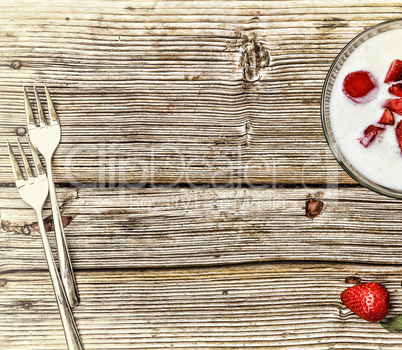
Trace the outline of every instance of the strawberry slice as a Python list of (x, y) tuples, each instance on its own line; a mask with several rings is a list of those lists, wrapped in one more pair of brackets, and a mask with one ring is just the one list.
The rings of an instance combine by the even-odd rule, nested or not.
[(361, 99), (368, 95), (372, 90), (376, 88), (377, 84), (372, 74), (366, 71), (357, 71), (348, 74), (345, 78), (343, 84), (343, 90), (346, 96), (358, 103), (367, 102)]
[(402, 61), (398, 59), (395, 59), (391, 64), (385, 79), (384, 82), (386, 83), (395, 82), (401, 80), (402, 80)]
[(395, 129), (395, 132), (399, 147), (401, 150), (402, 152), (402, 119), (397, 125)]
[(398, 83), (393, 85), (388, 89), (389, 93), (390, 93), (396, 96), (401, 97), (402, 97), (402, 83)]
[(380, 124), (389, 125), (394, 125), (394, 117), (391, 111), (387, 108), (385, 108), (384, 112), (381, 118), (378, 123)]
[[(364, 136), (361, 138), (359, 140), (362, 145), (367, 148), (371, 143), (373, 143), (377, 136), (382, 133), (385, 129), (382, 127), (377, 126), (373, 125), (369, 125), (364, 131)], [(401, 132), (402, 130), (402, 125), (401, 127)]]
[(402, 98), (398, 99), (388, 99), (385, 103), (383, 107), (388, 109), (396, 113), (401, 115), (402, 113)]

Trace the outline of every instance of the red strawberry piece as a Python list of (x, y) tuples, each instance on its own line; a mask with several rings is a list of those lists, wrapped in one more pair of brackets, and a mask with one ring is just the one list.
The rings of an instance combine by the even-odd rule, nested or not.
[(398, 81), (402, 79), (402, 61), (398, 59), (395, 59), (391, 64), (385, 79), (384, 82), (387, 83), (394, 82)]
[(366, 102), (361, 99), (368, 95), (372, 90), (376, 88), (377, 84), (372, 74), (366, 71), (357, 71), (348, 74), (345, 78), (343, 84), (343, 90), (346, 95), (347, 96), (354, 101), (359, 103)]
[(397, 125), (395, 129), (396, 136), (398, 143), (399, 146), (402, 152), (402, 119)]
[(402, 114), (402, 98), (398, 99), (388, 99), (385, 103), (383, 107), (388, 109), (398, 114)]
[(396, 96), (401, 97), (402, 97), (402, 83), (398, 83), (393, 85), (388, 89), (389, 93), (390, 93)]
[(341, 299), (344, 304), (347, 307), (359, 317), (370, 322), (376, 322), (381, 320), (387, 316), (389, 309), (390, 300), (388, 291), (381, 283), (374, 282), (355, 285), (345, 290), (341, 294)]
[(377, 126), (373, 125), (369, 125), (364, 131), (364, 136), (361, 138), (359, 140), (362, 145), (367, 148), (376, 138), (378, 135), (382, 133), (385, 129), (382, 127)]
[(381, 118), (378, 123), (380, 124), (389, 125), (394, 125), (394, 117), (391, 111), (387, 108), (385, 108), (384, 112)]

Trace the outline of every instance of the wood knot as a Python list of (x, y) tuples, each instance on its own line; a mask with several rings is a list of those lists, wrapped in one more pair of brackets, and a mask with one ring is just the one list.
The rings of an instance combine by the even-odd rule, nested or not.
[(311, 198), (306, 201), (306, 205), (305, 207), (306, 211), (306, 215), (307, 217), (312, 219), (318, 216), (321, 212), (323, 208), (323, 201), (319, 199), (313, 198)]
[(8, 279), (0, 279), (0, 287), (2, 287), (6, 286), (8, 281), (6, 280)]
[(30, 301), (23, 300), (19, 300), (18, 299), (17, 304), (20, 308), (27, 309), (27, 310), (32, 308), (33, 307), (33, 303)]
[(244, 38), (244, 41), (241, 47), (241, 52), (240, 67), (243, 73), (243, 79), (248, 82), (254, 82), (260, 79), (260, 73), (261, 69), (268, 66), (270, 61), (270, 56), (268, 51), (260, 41), (259, 41), (254, 33)]
[[(55, 228), (52, 216), (48, 216), (50, 217), (46, 217), (43, 221), (46, 232), (50, 232), (54, 231)], [(70, 224), (74, 217), (61, 215), (61, 219), (63, 228), (64, 228)], [(32, 224), (32, 229), (35, 231), (39, 231), (39, 227), (37, 222), (36, 222)]]
[(11, 63), (10, 67), (14, 69), (20, 69), (21, 67), (22, 66), (20, 61), (16, 60), (15, 60)]
[[(7, 220), (1, 220), (1, 227), (4, 231), (9, 232), (13, 232), (19, 234), (29, 235), (33, 232), (39, 232), (39, 226), (38, 222), (34, 222), (30, 224), (12, 224)], [(49, 216), (44, 219), (44, 225), (46, 232), (54, 231), (54, 223), (52, 217), (53, 216)], [(65, 227), (69, 225), (74, 218), (71, 216), (63, 216), (62, 214), (61, 219), (63, 227)]]
[(6, 232), (13, 232), (17, 234), (19, 234), (30, 235), (32, 228), (31, 226), (27, 224), (17, 225), (13, 225), (7, 220), (1, 220), (1, 225), (2, 229)]

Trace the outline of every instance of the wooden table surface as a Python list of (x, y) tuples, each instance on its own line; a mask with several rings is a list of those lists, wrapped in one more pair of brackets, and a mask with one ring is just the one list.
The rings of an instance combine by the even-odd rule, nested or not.
[[(402, 349), (402, 333), (389, 333), (377, 323), (369, 323), (352, 314), (340, 301), (339, 293), (351, 285), (344, 282), (350, 276), (381, 282), (390, 290), (392, 307), (388, 316), (402, 315), (402, 276), (401, 201), (379, 195), (357, 185), (338, 165), (327, 146), (320, 123), (320, 95), (325, 76), (336, 55), (353, 37), (372, 25), (401, 16), (401, 1), (300, 0), (260, 1), (114, 1), (2, 0), (0, 4), (0, 275), (0, 350), (67, 349), (33, 211), (23, 202), (15, 188), (4, 141), (15, 141), (18, 128), (26, 126), (22, 88), (36, 83), (43, 96), (41, 84), (46, 81), (62, 124), (62, 140), (54, 156), (54, 171), (68, 244), (82, 302), (73, 312), (86, 349)], [(49, 222), (50, 203), (45, 203), (44, 215)]]

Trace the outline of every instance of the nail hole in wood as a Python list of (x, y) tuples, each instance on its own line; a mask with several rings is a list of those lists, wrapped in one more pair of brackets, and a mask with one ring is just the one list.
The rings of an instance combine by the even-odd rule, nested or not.
[(26, 128), (24, 127), (18, 127), (16, 130), (16, 134), (19, 136), (24, 136), (26, 133)]
[(345, 279), (345, 283), (352, 284), (357, 284), (361, 282), (361, 278), (356, 276), (350, 276)]
[(22, 66), (20, 61), (16, 60), (15, 60), (11, 63), (10, 67), (14, 69), (20, 69), (21, 67)]

